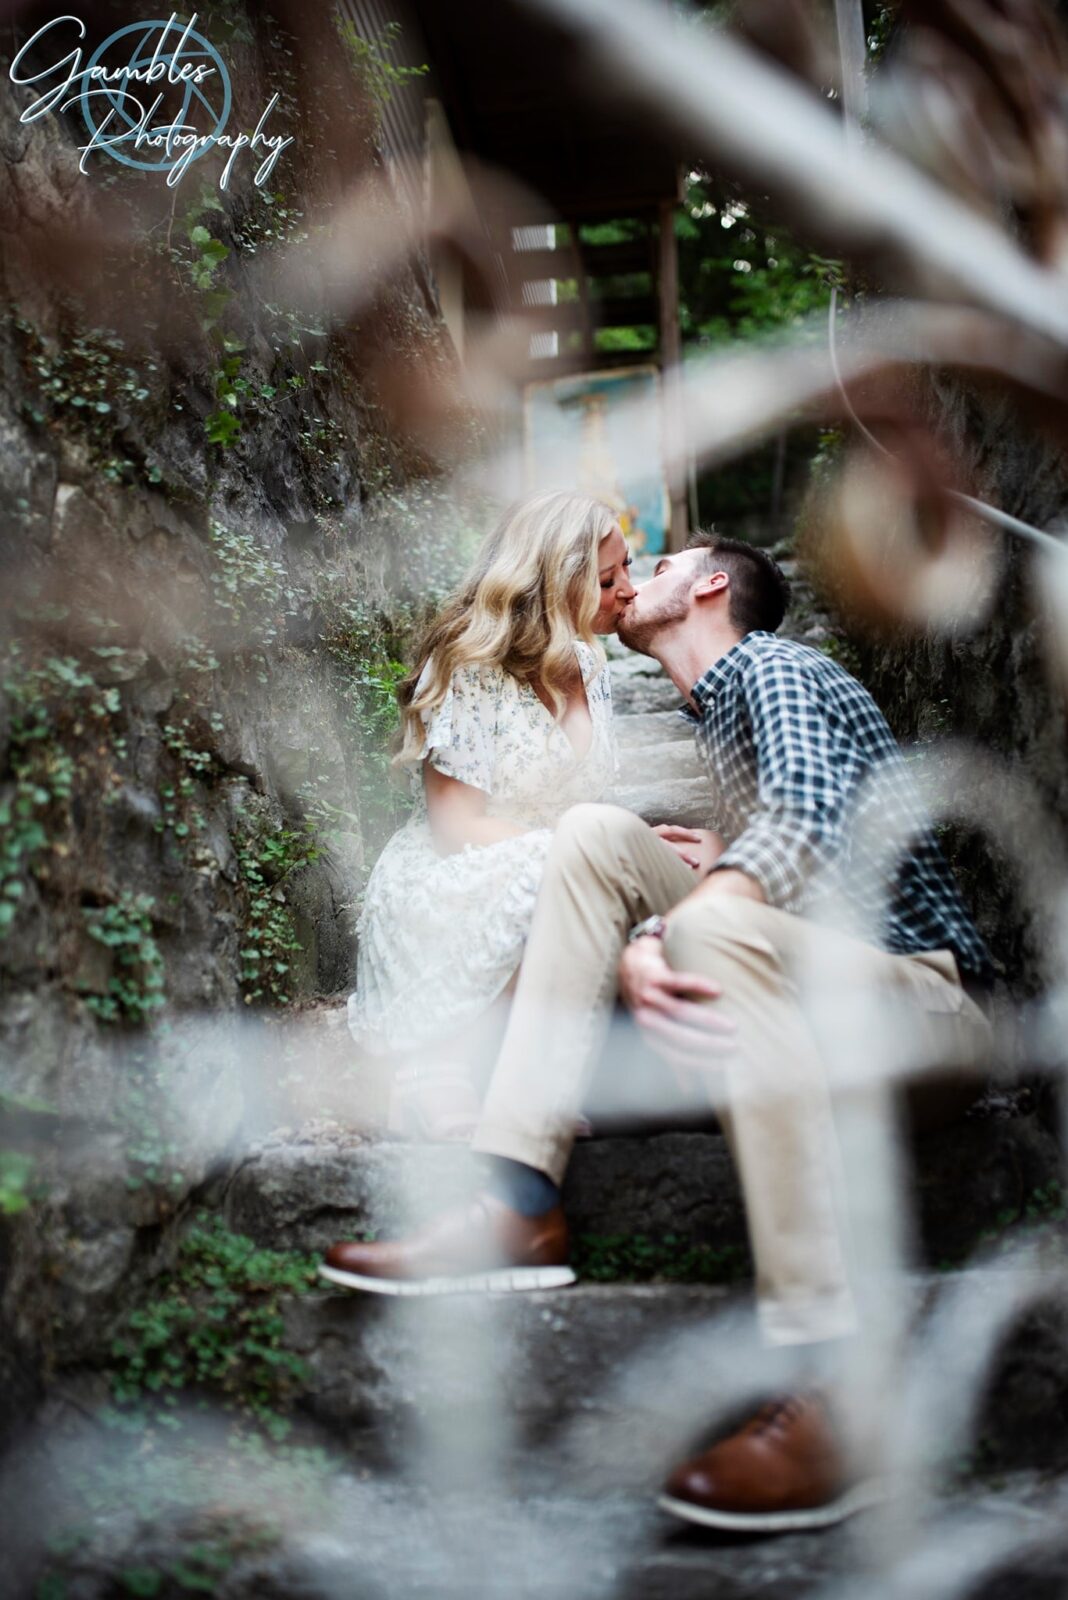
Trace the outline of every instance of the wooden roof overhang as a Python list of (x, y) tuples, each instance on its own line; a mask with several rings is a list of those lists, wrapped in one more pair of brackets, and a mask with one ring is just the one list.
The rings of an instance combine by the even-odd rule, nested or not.
[[(652, 126), (613, 96), (604, 71), (573, 36), (522, 0), (408, 0), (431, 66), (433, 89), (439, 95), (458, 151), (518, 180), (511, 198), (495, 213), (485, 208), (481, 219), (500, 264), (498, 309), (526, 317), (534, 334), (558, 336), (550, 343), (532, 341), (531, 377), (673, 356), (664, 330), (675, 321), (674, 274), (665, 270), (663, 220), (680, 195), (681, 152), (666, 127)], [(568, 224), (567, 233), (556, 232), (554, 249), (516, 247), (514, 229), (551, 221)], [(614, 243), (591, 243), (579, 233), (583, 224), (624, 218), (639, 225)], [(601, 329), (641, 328), (646, 352), (608, 350)], [(550, 279), (561, 289), (550, 301), (544, 292)], [(673, 26), (671, 5), (664, 0), (665, 26)]]
[[(566, 31), (539, 15), (536, 7), (513, 0), (410, 0), (459, 150), (512, 173), (545, 199), (559, 218), (572, 223), (599, 217), (654, 213), (660, 203), (677, 198), (680, 154), (664, 131), (650, 128), (612, 98), (610, 85)], [(665, 4), (665, 26), (672, 26), (670, 5)]]

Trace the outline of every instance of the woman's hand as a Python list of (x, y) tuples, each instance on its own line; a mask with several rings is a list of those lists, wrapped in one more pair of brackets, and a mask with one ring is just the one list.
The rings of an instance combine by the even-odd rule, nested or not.
[(706, 876), (726, 847), (724, 839), (714, 830), (688, 828), (671, 824), (660, 824), (652, 830), (679, 855), (680, 859), (700, 876)]

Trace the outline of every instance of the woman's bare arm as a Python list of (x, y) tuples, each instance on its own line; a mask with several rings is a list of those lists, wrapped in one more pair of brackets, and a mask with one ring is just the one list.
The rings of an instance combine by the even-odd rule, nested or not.
[(484, 791), (441, 773), (428, 760), (423, 763), (423, 776), (430, 827), (439, 854), (446, 855), (460, 851), (466, 845), (485, 846), (529, 831), (504, 817), (490, 817), (486, 814), (488, 797)]

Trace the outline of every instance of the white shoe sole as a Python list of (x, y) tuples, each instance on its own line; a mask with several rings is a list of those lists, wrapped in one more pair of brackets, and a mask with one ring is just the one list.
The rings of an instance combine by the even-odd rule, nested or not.
[(465, 1276), (445, 1276), (415, 1280), (390, 1279), (350, 1272), (321, 1265), (318, 1270), (320, 1277), (343, 1287), (396, 1297), (541, 1290), (562, 1288), (576, 1283), (576, 1276), (569, 1266), (560, 1266), (540, 1268), (524, 1267), (498, 1269)]
[(826, 1505), (813, 1508), (761, 1513), (743, 1513), (704, 1507), (664, 1494), (657, 1499), (660, 1509), (698, 1526), (714, 1529), (742, 1532), (785, 1532), (817, 1529), (832, 1526), (882, 1501), (886, 1496), (878, 1483), (869, 1481), (859, 1484), (838, 1499)]

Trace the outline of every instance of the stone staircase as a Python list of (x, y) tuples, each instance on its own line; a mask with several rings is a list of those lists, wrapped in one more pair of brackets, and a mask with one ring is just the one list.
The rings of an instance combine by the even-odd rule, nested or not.
[[(225, 1561), (199, 1582), (221, 1600), (391, 1600), (412, 1595), (432, 1600), (797, 1600), (826, 1593), (890, 1600), (905, 1592), (986, 1600), (1058, 1593), (1064, 1567), (1068, 1414), (1068, 1365), (1061, 1234), (957, 1272), (931, 1270), (964, 1258), (1061, 1175), (1055, 1137), (1019, 1099), (993, 1095), (960, 1124), (913, 1140), (905, 1196), (917, 1236), (912, 1271), (865, 1280), (863, 1313), (873, 1360), (866, 1381), (893, 1397), (884, 1413), (904, 1453), (903, 1498), (840, 1529), (762, 1540), (700, 1534), (658, 1512), (655, 1494), (669, 1466), (756, 1399), (797, 1381), (786, 1356), (765, 1350), (754, 1324), (742, 1201), (724, 1140), (712, 1120), (682, 1123), (613, 1045), (613, 1121), (595, 1114), (597, 1137), (576, 1146), (564, 1198), (586, 1277), (564, 1292), (404, 1301), (321, 1289), (289, 1298), (282, 1311), (281, 1344), (304, 1360), (306, 1376), (295, 1399), (294, 1454), (256, 1461), (198, 1441), (198, 1413), (186, 1418), (197, 1457), (187, 1522), (130, 1515), (100, 1519), (71, 1557), (65, 1596), (109, 1600), (174, 1569), (175, 1551), (213, 1550), (219, 1519), (229, 1530)], [(260, 1032), (249, 1088), (261, 1133), (202, 1196), (233, 1230), (271, 1248), (317, 1253), (338, 1237), (397, 1233), (471, 1190), (474, 1158), (460, 1147), (406, 1145), (379, 1137), (383, 1086), (352, 1067), (342, 1009), (327, 1003)], [(616, 799), (652, 821), (707, 822), (708, 796), (673, 689), (647, 661), (622, 657), (612, 663), (622, 759)], [(94, 1417), (109, 1395), (99, 1372), (66, 1373), (32, 1511), (51, 1503), (55, 1481), (78, 1465), (90, 1480), (108, 1445)], [(619, 1240), (655, 1245), (660, 1263), (700, 1245), (729, 1282), (595, 1281)], [(189, 1462), (153, 1442), (156, 1473), (188, 1483)], [(323, 1452), (310, 1495), (303, 1446)], [(943, 1463), (927, 1482), (917, 1468), (930, 1453)], [(894, 1352), (897, 1327), (909, 1330), (908, 1358)], [(905, 1448), (905, 1425), (916, 1431), (922, 1448)], [(954, 1454), (982, 1471), (958, 1474)]]
[(620, 761), (619, 780), (611, 799), (653, 822), (673, 821), (687, 826), (709, 825), (709, 792), (687, 723), (677, 713), (681, 697), (654, 662), (634, 655), (612, 659), (610, 666)]
[[(989, 1333), (995, 1375), (962, 1390), (961, 1448), (980, 1446), (982, 1465), (1002, 1473), (999, 1485), (942, 1483), (904, 1555), (893, 1547), (892, 1521), (758, 1542), (690, 1533), (656, 1512), (653, 1495), (665, 1469), (738, 1400), (784, 1381), (756, 1334), (748, 1285), (586, 1281), (565, 1292), (407, 1301), (326, 1291), (298, 1298), (285, 1311), (286, 1344), (305, 1359), (309, 1375), (298, 1411), (353, 1463), (334, 1489), (344, 1525), (331, 1541), (289, 1541), (283, 1563), (233, 1593), (340, 1594), (591, 1596), (791, 1600), (866, 1569), (864, 1595), (891, 1594), (904, 1562), (938, 1541), (937, 1527), (997, 1523), (1020, 1571), (1020, 1551), (1058, 1536), (1065, 1496), (1035, 1470), (1068, 1465), (1068, 1364), (1062, 1315), (1041, 1263), (946, 1274), (930, 1267), (958, 1261), (1060, 1173), (1056, 1141), (1035, 1115), (1012, 1115), (995, 1101), (963, 1123), (912, 1142), (911, 1195), (921, 1267), (898, 1280), (896, 1311), (919, 1330), (936, 1325), (941, 1309), (962, 1295), (975, 1329), (1002, 1320), (1012, 1339)], [(322, 1125), (266, 1138), (235, 1165), (215, 1197), (229, 1226), (271, 1247), (318, 1252), (338, 1237), (393, 1234), (471, 1190), (472, 1158), (461, 1148), (407, 1146)], [(725, 1262), (744, 1260), (745, 1215), (725, 1143), (713, 1124), (676, 1129), (628, 1123), (624, 1108), (618, 1128), (576, 1147), (564, 1195), (574, 1235), (593, 1242), (636, 1237), (722, 1251)], [(617, 799), (652, 821), (707, 822), (708, 795), (672, 686), (647, 662), (628, 657), (612, 662), (622, 757)], [(959, 1385), (962, 1350), (950, 1338), (923, 1358), (932, 1395)]]

